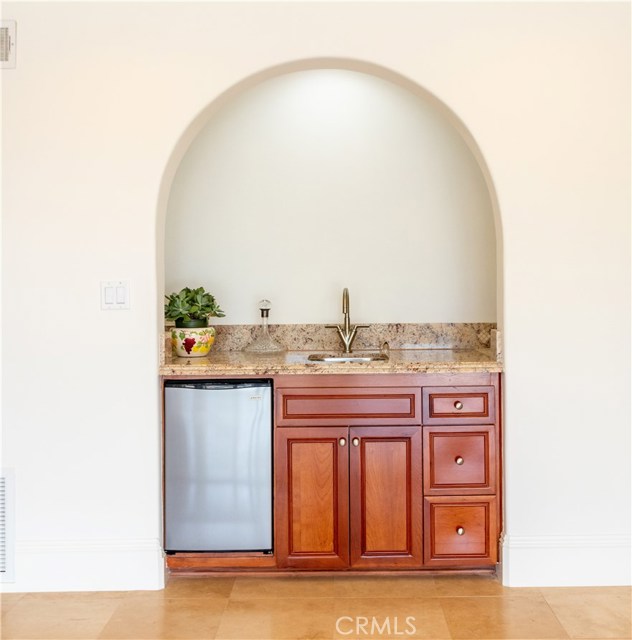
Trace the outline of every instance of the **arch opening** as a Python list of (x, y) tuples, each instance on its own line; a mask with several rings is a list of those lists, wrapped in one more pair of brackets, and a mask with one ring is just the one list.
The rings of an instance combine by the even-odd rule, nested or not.
[[(458, 137), (479, 172), (479, 180), (484, 186), (488, 200), (487, 207), (488, 222), (492, 229), (495, 262), (492, 286), (495, 299), (495, 318), (421, 317), (415, 316), (416, 310), (411, 308), (412, 315), (402, 319), (401, 314), (402, 306), (398, 308), (399, 317), (380, 316), (376, 319), (374, 313), (367, 305), (359, 309), (360, 315), (356, 315), (357, 320), (401, 322), (456, 322), (460, 321), (481, 322), (495, 321), (502, 327), (502, 233), (496, 195), (487, 165), (473, 137), (465, 125), (450, 108), (421, 86), (393, 71), (373, 64), (347, 60), (319, 59), (293, 62), (261, 71), (246, 78), (229, 88), (204, 108), (193, 120), (176, 144), (163, 174), (158, 205), (157, 230), (157, 277), (159, 297), (159, 324), (162, 320), (162, 298), (161, 293), (165, 291), (165, 268), (168, 258), (165, 248), (165, 235), (168, 219), (188, 205), (183, 194), (192, 183), (181, 179), (183, 166), (188, 163), (188, 169), (193, 168), (195, 174), (195, 162), (190, 162), (196, 151), (198, 165), (205, 160), (195, 148), (204, 137), (208, 137), (209, 124), (223, 119), (226, 125), (226, 114), (237, 104), (244, 112), (244, 96), (250, 96), (274, 85), (281, 86), (285, 99), (295, 97), (288, 88), (288, 79), (297, 77), (306, 72), (314, 72), (322, 78), (325, 71), (335, 71), (361, 75), (394, 88), (395, 94), (399, 93), (399, 98), (406, 94), (411, 98), (442, 119), (444, 127), (449, 127)], [(344, 206), (338, 209), (329, 201), (328, 211), (322, 213), (327, 224), (321, 224), (316, 228), (307, 224), (300, 225), (299, 234), (305, 235), (302, 243), (294, 236), (288, 235), (288, 222), (291, 218), (291, 211), (287, 212), (286, 219), (270, 221), (270, 209), (284, 205), (283, 201), (272, 199), (263, 215), (258, 209), (256, 200), (251, 199), (246, 206), (240, 201), (233, 210), (228, 206), (223, 219), (224, 225), (236, 216), (242, 207), (245, 211), (243, 219), (234, 221), (228, 238), (222, 239), (222, 225), (215, 225), (215, 232), (211, 238), (207, 233), (209, 251), (213, 253), (213, 246), (217, 247), (217, 242), (225, 242), (228, 247), (238, 247), (245, 253), (236, 259), (243, 261), (245, 255), (250, 262), (239, 276), (243, 279), (237, 285), (243, 291), (248, 271), (258, 274), (270, 266), (271, 252), (277, 251), (284, 242), (292, 250), (281, 259), (275, 254), (274, 264), (276, 272), (271, 276), (277, 280), (285, 267), (294, 280), (290, 282), (288, 300), (282, 301), (287, 309), (297, 298), (297, 293), (304, 282), (306, 287), (311, 284), (310, 279), (318, 276), (313, 259), (302, 271), (296, 268), (297, 262), (309, 255), (321, 260), (337, 259), (336, 252), (345, 252), (345, 245), (353, 247), (354, 238), (349, 238), (349, 229), (342, 227), (342, 238), (337, 235), (337, 224), (344, 215)], [(416, 277), (428, 279), (437, 278), (437, 271), (442, 272), (444, 265), (440, 263), (441, 255), (440, 250), (424, 264), (411, 264), (413, 252), (409, 243), (416, 232), (419, 245), (425, 245), (426, 249), (438, 243), (432, 236), (433, 229), (425, 236), (423, 229), (411, 229), (400, 220), (399, 227), (390, 238), (390, 244), (397, 242), (397, 232), (402, 236), (401, 247), (391, 247), (388, 253), (388, 269), (384, 270), (384, 265), (380, 266), (381, 255), (374, 242), (370, 244), (368, 261), (363, 269), (369, 273), (359, 273), (357, 277), (373, 281), (380, 270), (385, 271), (385, 277), (390, 280), (402, 280), (396, 276), (398, 268), (402, 274), (407, 268), (421, 271)], [(368, 217), (365, 222), (371, 233), (359, 234), (360, 239), (356, 238), (356, 244), (362, 245), (370, 240), (371, 236), (379, 242), (386, 235), (385, 228), (393, 222), (394, 212), (388, 211), (381, 220), (376, 220), (377, 214)], [(336, 300), (339, 294), (340, 285), (350, 286), (351, 290), (356, 282), (353, 275), (354, 258), (349, 258), (345, 264), (344, 256), (342, 261), (328, 276), (329, 289), (335, 280)], [(229, 297), (229, 314), (225, 322), (229, 324), (243, 324), (256, 321), (255, 316), (248, 316), (244, 308), (238, 308), (237, 313), (230, 313), (230, 306), (235, 307), (235, 299)], [(326, 322), (325, 318), (314, 314), (312, 309), (308, 309), (309, 318), (305, 316), (287, 314), (276, 320), (283, 323)], [(247, 292), (245, 304), (249, 304), (254, 312), (256, 308), (255, 302), (262, 296), (275, 296), (260, 282)], [(201, 263), (198, 259), (197, 265), (193, 264), (187, 275), (186, 269), (170, 280), (174, 286), (196, 285), (199, 283), (187, 280), (199, 269)], [(472, 273), (472, 269), (468, 269), (467, 259), (469, 254), (461, 250), (454, 254), (459, 259), (458, 268), (464, 279)], [(321, 292), (315, 298), (315, 304), (318, 308), (327, 306), (326, 312), (329, 319), (336, 318), (337, 306), (331, 306), (329, 301), (322, 297)], [(226, 293), (234, 283), (228, 282), (228, 274), (234, 266), (226, 266), (226, 271), (221, 273), (224, 263), (215, 265), (215, 271), (219, 268), (224, 288), (218, 289), (226, 298)], [(444, 208), (442, 212), (443, 217), (455, 216), (455, 211), (462, 207), (467, 208), (467, 202), (452, 202), (450, 211)], [(413, 299), (416, 295), (421, 298), (432, 299), (433, 290), (419, 292), (409, 291), (410, 287), (403, 287)], [(219, 188), (206, 193), (202, 191), (197, 194), (198, 199), (215, 196)], [(367, 286), (366, 290), (358, 292), (360, 296), (369, 297), (375, 287)], [(364, 193), (360, 199), (363, 204), (370, 205), (371, 194)], [(461, 249), (467, 248), (467, 237), (469, 232), (465, 231), (461, 238)], [(249, 231), (247, 243), (239, 244), (240, 233)], [(267, 102), (259, 96), (259, 103), (269, 107), (275, 104), (273, 99)], [(287, 182), (277, 187), (277, 193), (294, 185)], [(200, 202), (187, 202), (191, 209), (200, 209)], [(215, 155), (221, 157), (222, 146), (216, 144)], [(309, 115), (305, 110), (309, 103), (303, 103), (303, 116)], [(461, 186), (456, 180), (454, 191), (458, 193)], [(271, 182), (263, 170), (262, 181)], [(224, 194), (220, 196), (224, 203), (231, 198)], [(438, 188), (446, 190), (446, 179)], [(225, 253), (223, 258), (226, 263), (230, 257), (229, 253)], [(304, 117), (304, 124), (309, 128), (309, 118)], [(441, 232), (449, 233), (450, 228), (448, 224)], [(204, 177), (198, 176), (198, 185), (204, 182)], [(377, 299), (385, 294), (383, 290), (377, 292)], [(311, 211), (312, 220), (317, 212), (317, 208)], [(180, 199), (176, 205), (173, 204), (175, 195)], [(239, 128), (239, 119), (231, 124)], [(370, 303), (377, 307), (380, 303), (374, 300)], [(323, 257), (322, 246), (328, 247)], [(249, 170), (251, 174), (256, 165), (251, 165)], [(279, 287), (287, 286), (287, 283), (280, 282)], [(192, 253), (200, 255), (199, 248)], [(420, 204), (413, 203), (412, 210)], [(227, 173), (219, 181), (226, 180)], [(436, 291), (442, 290), (440, 283)], [(419, 167), (414, 167), (420, 175)], [(385, 197), (393, 197), (392, 192)], [(179, 253), (185, 245), (180, 245)], [(290, 207), (297, 204), (291, 201)], [(301, 210), (307, 207), (298, 205)], [(240, 171), (238, 161), (236, 169)], [(464, 170), (461, 166), (461, 178)], [(479, 250), (479, 256), (485, 252)], [(460, 276), (453, 274), (453, 279)], [(222, 167), (216, 163), (215, 168)], [(319, 162), (323, 158), (315, 158)], [(216, 205), (215, 212), (220, 209)], [(355, 254), (357, 266), (357, 250)], [(218, 296), (218, 290), (213, 291)], [(375, 165), (371, 170), (376, 171)], [(252, 229), (248, 228), (249, 222)], [(475, 224), (470, 231), (475, 229)]]

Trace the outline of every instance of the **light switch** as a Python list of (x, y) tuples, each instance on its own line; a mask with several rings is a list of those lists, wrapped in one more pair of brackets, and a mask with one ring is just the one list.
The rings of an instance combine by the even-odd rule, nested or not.
[(114, 299), (114, 288), (111, 286), (106, 286), (104, 292), (104, 296), (105, 304), (109, 305), (114, 304), (115, 300)]
[(118, 280), (114, 281), (101, 281), (101, 310), (126, 310), (130, 308), (129, 296), (130, 292), (129, 287), (129, 281), (125, 280)]
[(2, 20), (0, 23), (0, 68), (5, 69), (12, 69), (16, 67), (16, 20)]

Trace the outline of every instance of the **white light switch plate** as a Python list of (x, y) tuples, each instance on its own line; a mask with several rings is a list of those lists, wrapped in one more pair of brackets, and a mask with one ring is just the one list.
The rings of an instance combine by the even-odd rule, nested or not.
[(16, 21), (12, 20), (0, 20), (0, 68), (5, 69), (11, 69), (16, 67)]
[(101, 281), (101, 310), (126, 310), (130, 308), (130, 289), (128, 280), (112, 280), (108, 281)]

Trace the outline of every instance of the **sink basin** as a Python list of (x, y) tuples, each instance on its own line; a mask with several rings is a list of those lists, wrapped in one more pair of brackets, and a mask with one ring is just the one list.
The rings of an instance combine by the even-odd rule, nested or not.
[(313, 361), (331, 363), (347, 363), (360, 362), (383, 361), (387, 361), (389, 358), (388, 354), (380, 352), (375, 352), (369, 353), (332, 354), (312, 354), (308, 356), (308, 360)]

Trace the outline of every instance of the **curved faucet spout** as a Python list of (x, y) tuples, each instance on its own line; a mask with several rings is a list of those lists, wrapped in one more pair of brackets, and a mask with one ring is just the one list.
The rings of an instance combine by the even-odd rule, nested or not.
[(349, 293), (347, 288), (343, 288), (343, 292), (342, 307), (344, 319), (343, 328), (339, 325), (326, 325), (327, 328), (332, 328), (336, 329), (343, 344), (344, 348), (344, 353), (351, 353), (352, 344), (359, 328), (367, 328), (369, 325), (356, 325), (352, 327), (350, 321), (350, 314)]
[(348, 314), (349, 312), (349, 293), (348, 288), (344, 288), (343, 291), (342, 306), (342, 310), (343, 314)]
[(350, 336), (346, 341), (343, 337), (343, 342), (346, 346), (349, 342), (349, 349), (355, 335), (355, 329), (353, 333), (354, 334), (350, 334), (351, 330), (350, 325), (350, 315), (349, 294), (348, 289), (344, 287), (343, 292), (342, 307), (344, 322), (344, 332), (346, 336)]

